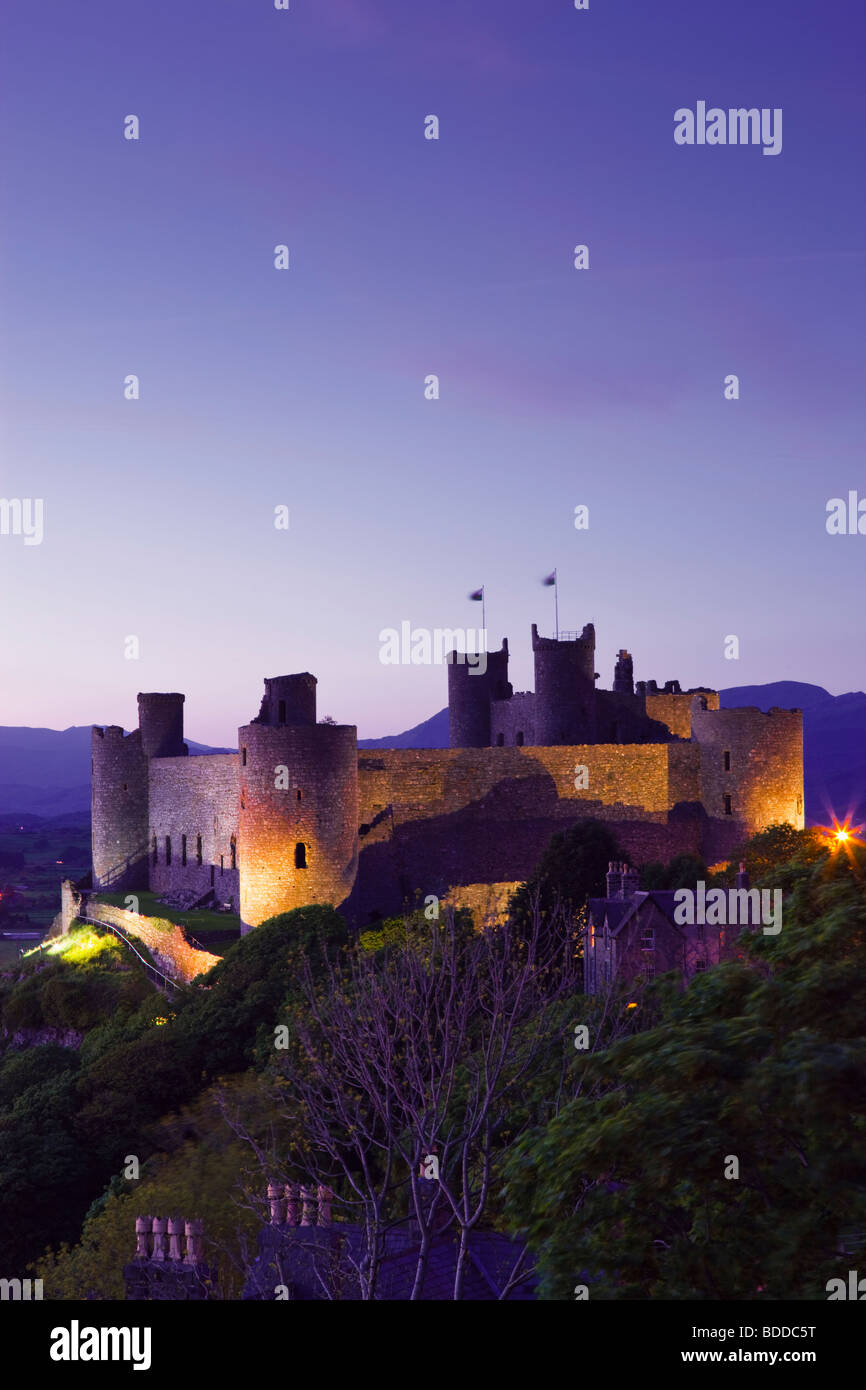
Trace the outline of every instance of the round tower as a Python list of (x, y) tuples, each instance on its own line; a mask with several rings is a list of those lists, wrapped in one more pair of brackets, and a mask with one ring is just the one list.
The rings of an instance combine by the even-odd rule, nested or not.
[(92, 863), (94, 888), (116, 891), (147, 886), (148, 862), (148, 766), (138, 729), (126, 737), (119, 726), (92, 729)]
[[(268, 680), (260, 719), (239, 729), (239, 771), (238, 860), (240, 872), (240, 912), (243, 934), (273, 916), (313, 903), (341, 905), (350, 894), (356, 877), (358, 853), (358, 766), (356, 727), (315, 723), (315, 677), (303, 675)], [(305, 716), (303, 722), (265, 722), (261, 716), (281, 713)]]
[(489, 747), (491, 743), (491, 700), (509, 699), (513, 690), (508, 681), (508, 641), (503, 639), (502, 647), (497, 651), (487, 652), (485, 665), (468, 663), (463, 652), (451, 652), (448, 657), (449, 741), (451, 748)]
[(142, 748), (146, 758), (187, 756), (188, 750), (184, 742), (183, 723), (183, 707), (185, 696), (179, 693), (138, 693), (139, 724)]
[(701, 799), (709, 817), (731, 827), (731, 844), (777, 823), (789, 823), (799, 830), (804, 827), (803, 733), (801, 711), (773, 708), (766, 714), (755, 707), (737, 707), (723, 710), (706, 708), (707, 696), (694, 695), (691, 704), (691, 737), (700, 745)]
[(271, 725), (308, 725), (316, 723), (316, 694), (317, 678), (307, 672), (299, 674), (265, 679), (265, 690), (259, 714), (253, 722)]
[(536, 716), (535, 741), (540, 746), (580, 744), (594, 741), (596, 726), (595, 675), (595, 631), (592, 624), (587, 624), (579, 637), (562, 640), (538, 637), (537, 625), (532, 624), (532, 635), (535, 675)]

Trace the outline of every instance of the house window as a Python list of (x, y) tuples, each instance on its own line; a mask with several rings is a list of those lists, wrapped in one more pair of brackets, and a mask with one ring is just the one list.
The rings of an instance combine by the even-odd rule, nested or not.
[(171, 840), (170, 836), (165, 836), (165, 861), (166, 865), (171, 865)]
[(726, 750), (723, 755), (723, 763), (724, 771), (731, 771), (731, 754), (729, 750)]
[(181, 840), (181, 860), (182, 866), (187, 866), (187, 839), (186, 835), (182, 835)]
[(524, 735), (523, 731), (518, 731), (516, 737), (516, 746), (524, 746)]
[(202, 864), (202, 837), (199, 833), (196, 838), (196, 855), (197, 863), (200, 867)]
[(231, 861), (231, 869), (235, 870), (237, 866), (236, 838), (233, 834), (230, 841)]
[(728, 816), (732, 815), (732, 802), (731, 795), (727, 794), (724, 797), (724, 814)]
[(246, 767), (247, 761), (247, 750), (245, 746), (241, 749), (242, 753), (242, 765)]
[(152, 835), (152, 862), (155, 866), (158, 862), (158, 844), (156, 835)]
[(298, 842), (295, 847), (295, 868), (307, 868), (306, 851), (306, 845), (302, 842)]
[(706, 967), (706, 962), (702, 959), (696, 961), (695, 968), (696, 972), (701, 972), (705, 971)]
[(504, 746), (504, 733), (500, 733), (497, 735), (496, 746), (500, 747)]
[(278, 721), (280, 724), (284, 724), (286, 719), (286, 704), (285, 700), (280, 700), (278, 703)]
[(641, 940), (641, 950), (646, 951), (653, 951), (655, 946), (654, 933), (654, 928), (651, 926), (645, 926), (642, 931)]

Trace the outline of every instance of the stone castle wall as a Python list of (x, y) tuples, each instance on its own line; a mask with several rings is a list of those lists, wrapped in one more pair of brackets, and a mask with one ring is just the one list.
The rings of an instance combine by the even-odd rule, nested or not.
[[(701, 795), (709, 814), (724, 820), (734, 819), (745, 824), (751, 832), (775, 823), (788, 822), (800, 830), (805, 825), (802, 742), (802, 712), (773, 708), (768, 714), (753, 707), (725, 710), (703, 710), (698, 707), (693, 710), (692, 720), (701, 758)], [(730, 798), (730, 815), (726, 809), (726, 797)]]
[(518, 692), (509, 699), (495, 701), (491, 707), (491, 742), (494, 747), (499, 746), (511, 747), (520, 745), (533, 745), (535, 741), (535, 695), (530, 692)]
[[(217, 754), (200, 756), (155, 758), (150, 761), (149, 802), (149, 886), (157, 893), (197, 891), (203, 896), (212, 887), (219, 902), (232, 901), (236, 911), (239, 903), (238, 850), (238, 754)], [(166, 838), (171, 841), (171, 863), (167, 863)], [(198, 840), (201, 835), (201, 865), (198, 861)]]

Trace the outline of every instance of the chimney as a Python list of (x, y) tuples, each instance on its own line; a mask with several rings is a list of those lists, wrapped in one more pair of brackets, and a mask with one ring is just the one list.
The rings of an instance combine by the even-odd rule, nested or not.
[(745, 861), (740, 861), (739, 866), (739, 870), (736, 876), (736, 888), (748, 890), (750, 887), (750, 877), (746, 870)]
[(630, 899), (639, 889), (639, 874), (637, 869), (626, 864), (622, 864), (621, 895), (624, 899)]
[(609, 899), (617, 899), (622, 897), (622, 866), (614, 862), (609, 862), (606, 878), (606, 897)]

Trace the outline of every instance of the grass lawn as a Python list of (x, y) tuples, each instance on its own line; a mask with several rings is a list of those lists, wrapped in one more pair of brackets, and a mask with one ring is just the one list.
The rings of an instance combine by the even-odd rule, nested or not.
[[(140, 891), (134, 894), (138, 899), (140, 915), (158, 918), (176, 923), (184, 927), (195, 937), (200, 932), (218, 932), (230, 935), (239, 933), (240, 924), (239, 915), (217, 912), (205, 909), (185, 911), (170, 907), (163, 903), (150, 891)], [(127, 907), (126, 898), (131, 895), (125, 893), (113, 894), (100, 893), (94, 896), (94, 901), (121, 908)]]

